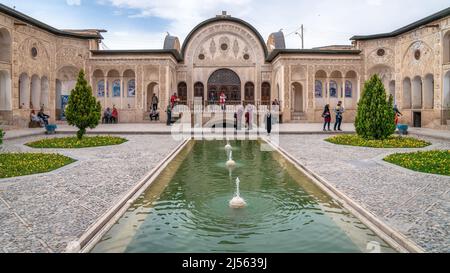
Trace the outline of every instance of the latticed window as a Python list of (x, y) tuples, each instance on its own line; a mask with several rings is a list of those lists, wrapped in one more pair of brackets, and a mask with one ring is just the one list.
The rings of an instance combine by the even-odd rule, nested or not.
[(105, 95), (105, 82), (104, 80), (100, 80), (97, 85), (97, 91), (98, 97), (104, 97)]
[(239, 76), (234, 72), (232, 70), (226, 69), (220, 69), (213, 73), (209, 79), (208, 84), (209, 85), (239, 85), (241, 84)]
[[(241, 82), (239, 77), (234, 71), (227, 69), (219, 69), (213, 73), (210, 77), (208, 81), (208, 98), (210, 102), (217, 102), (222, 92), (225, 94), (227, 102), (241, 102)], [(254, 91), (254, 85), (253, 88)], [(254, 93), (253, 96), (254, 99)]]
[(194, 84), (194, 97), (202, 97), (203, 100), (204, 98), (204, 87), (203, 83), (199, 83), (201, 82)]
[(339, 97), (338, 96), (338, 86), (336, 82), (334, 81), (330, 81), (330, 97), (335, 98)]
[(250, 83), (246, 83), (245, 88), (245, 100), (248, 101), (254, 101), (255, 99), (255, 88), (253, 83), (249, 82)]
[(136, 95), (136, 84), (135, 80), (130, 80), (129, 82), (128, 80), (128, 85), (127, 89), (128, 93), (128, 97), (135, 97)]
[(323, 86), (322, 81), (316, 80), (315, 83), (315, 97), (318, 98), (322, 98), (323, 96)]
[(269, 83), (265, 82), (264, 82), (261, 87), (261, 101), (264, 102), (270, 102), (271, 98), (271, 87)]
[(187, 84), (184, 82), (180, 82), (178, 86), (178, 96), (180, 101), (182, 102), (186, 102), (187, 100)]
[(121, 95), (121, 91), (120, 80), (115, 80), (113, 83), (112, 92), (113, 90), (113, 97), (120, 97)]
[(348, 81), (346, 81), (345, 86), (345, 97), (348, 98), (352, 98), (353, 89), (352, 82)]

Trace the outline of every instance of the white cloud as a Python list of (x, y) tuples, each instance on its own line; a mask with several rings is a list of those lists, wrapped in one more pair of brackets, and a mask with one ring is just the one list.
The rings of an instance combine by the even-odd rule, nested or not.
[[(132, 9), (130, 18), (154, 17), (167, 20), (169, 25), (159, 33), (139, 33), (142, 37), (136, 36), (137, 40), (130, 40), (129, 45), (133, 47), (140, 47), (149, 48), (149, 44), (159, 46), (155, 48), (161, 48), (165, 31), (178, 36), (182, 41), (191, 30), (200, 22), (221, 13), (222, 10), (226, 10), (233, 16), (246, 20), (260, 31), (265, 40), (270, 33), (283, 28), (288, 48), (300, 48), (300, 37), (294, 34), (302, 23), (305, 27), (305, 48), (336, 44), (350, 44), (349, 38), (354, 35), (389, 32), (429, 15), (444, 8), (448, 7), (448, 0), (399, 0), (387, 2), (383, 0), (368, 0), (364, 1), (356, 0), (320, 0), (316, 1), (304, 0), (185, 0), (96, 0), (102, 4), (111, 5), (118, 9)], [(119, 42), (112, 40), (107, 40), (111, 47), (127, 48), (127, 41)], [(141, 43), (143, 38), (151, 42)], [(404, 12), (407, 6), (409, 12)]]
[(379, 6), (383, 5), (383, 0), (367, 0), (367, 4), (371, 6)]
[(164, 38), (166, 34), (162, 32), (151, 32), (129, 31), (113, 31), (102, 34), (105, 38), (104, 42), (108, 48), (113, 49), (159, 49), (163, 47)]
[(81, 4), (81, 0), (66, 0), (66, 3), (71, 6), (80, 6)]

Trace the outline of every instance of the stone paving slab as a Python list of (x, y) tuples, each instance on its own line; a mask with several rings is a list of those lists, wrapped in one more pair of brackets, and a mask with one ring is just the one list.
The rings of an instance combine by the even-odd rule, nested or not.
[(0, 252), (65, 252), (66, 244), (77, 239), (99, 218), (163, 159), (180, 143), (171, 138), (158, 136), (134, 136), (125, 136), (129, 141), (121, 145), (116, 146), (80, 149), (61, 150), (57, 149), (31, 149), (23, 144), (46, 136), (31, 137), (5, 141), (3, 150), (9, 152), (28, 151), (51, 153), (57, 152), (79, 160), (75, 163), (50, 173), (0, 180)]
[[(127, 135), (128, 142), (117, 146), (67, 150), (49, 150), (33, 149), (22, 145), (26, 142), (44, 137), (38, 136), (5, 141), (3, 150), (11, 152), (18, 151), (57, 152), (78, 159), (78, 162), (51, 173), (10, 179), (0, 180), (0, 252), (64, 252), (67, 243), (80, 237), (88, 227), (106, 211), (180, 143), (171, 138), (154, 135)], [(384, 156), (396, 152), (407, 152), (419, 150), (450, 149), (450, 142), (442, 140), (428, 139), (434, 145), (424, 149), (377, 149), (357, 147), (339, 146), (324, 141), (325, 135), (280, 136), (281, 146), (314, 172), (323, 177), (343, 192), (391, 226), (406, 235), (430, 252), (450, 252), (449, 218), (450, 206), (450, 178), (413, 172), (381, 161)]]
[[(161, 135), (166, 135), (171, 133), (172, 127), (169, 127), (162, 123), (129, 123), (125, 124), (100, 124), (96, 129), (87, 129), (88, 134), (131, 134), (146, 135), (150, 134)], [(321, 123), (285, 123), (279, 125), (279, 134), (323, 134), (322, 128), (323, 128)], [(440, 130), (421, 128), (410, 128), (409, 130), (411, 134), (426, 137), (431, 137), (440, 139), (450, 141), (450, 130)], [(5, 139), (11, 140), (29, 136), (44, 135), (45, 130), (40, 128), (35, 129), (16, 129), (6, 131)], [(59, 124), (58, 127), (57, 132), (63, 134), (74, 134), (77, 130), (75, 127), (64, 124)], [(354, 125), (350, 123), (342, 124), (342, 128), (345, 133), (354, 133), (355, 129)], [(261, 128), (258, 133), (265, 134), (265, 128)], [(202, 132), (204, 131), (201, 129), (194, 129), (195, 133)], [(227, 132), (234, 133), (234, 129), (227, 129)], [(329, 134), (333, 134), (335, 132), (326, 132)], [(277, 128), (274, 128), (274, 132), (276, 132)]]
[(420, 150), (450, 149), (450, 142), (444, 140), (426, 139), (434, 144), (424, 149), (376, 149), (336, 145), (323, 141), (327, 136), (322, 135), (306, 136), (280, 136), (280, 146), (288, 152), (308, 168), (325, 179), (338, 189), (391, 226), (410, 238), (429, 252), (450, 252), (450, 231), (449, 227), (450, 199), (450, 177), (427, 174), (410, 171), (381, 161), (383, 157), (396, 152), (408, 152)]

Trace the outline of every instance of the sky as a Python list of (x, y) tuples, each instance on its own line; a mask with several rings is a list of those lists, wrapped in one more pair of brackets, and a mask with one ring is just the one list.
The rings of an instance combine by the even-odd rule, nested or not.
[(89, 0), (0, 0), (0, 2), (47, 24), (60, 29), (82, 29), (93, 28), (106, 30), (104, 44), (110, 49), (161, 49), (166, 33), (176, 36), (183, 42), (188, 33), (202, 21), (220, 14), (224, 10), (234, 17), (241, 18), (254, 26), (266, 41), (270, 33), (281, 30), (285, 33), (287, 48), (301, 48), (301, 37), (295, 34), (303, 23), (305, 30), (305, 48), (342, 44), (350, 44), (349, 38), (354, 35), (364, 35), (390, 32), (446, 8), (450, 6), (449, 0), (254, 0)]

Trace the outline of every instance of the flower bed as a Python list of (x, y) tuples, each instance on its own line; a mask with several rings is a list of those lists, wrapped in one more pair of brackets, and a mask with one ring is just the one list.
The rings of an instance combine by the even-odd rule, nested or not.
[(78, 137), (54, 138), (48, 138), (25, 144), (28, 146), (34, 148), (44, 148), (67, 149), (85, 148), (92, 147), (108, 146), (115, 145), (119, 145), (128, 141), (123, 138), (118, 137), (104, 136), (95, 136), (93, 137), (83, 137), (81, 141), (76, 138)]
[(387, 157), (384, 160), (393, 164), (412, 170), (420, 172), (450, 176), (450, 150), (445, 151), (426, 151), (413, 153), (399, 154), (394, 154)]
[(410, 137), (399, 137), (393, 136), (388, 138), (384, 140), (367, 140), (362, 138), (357, 135), (339, 135), (326, 139), (326, 141), (334, 144), (350, 146), (366, 147), (377, 148), (422, 148), (431, 145), (431, 143), (418, 139)]
[(57, 154), (28, 153), (6, 153), (4, 154), (0, 154), (0, 178), (8, 178), (28, 175), (49, 172), (55, 170), (72, 163), (76, 161), (75, 160), (65, 156)]

